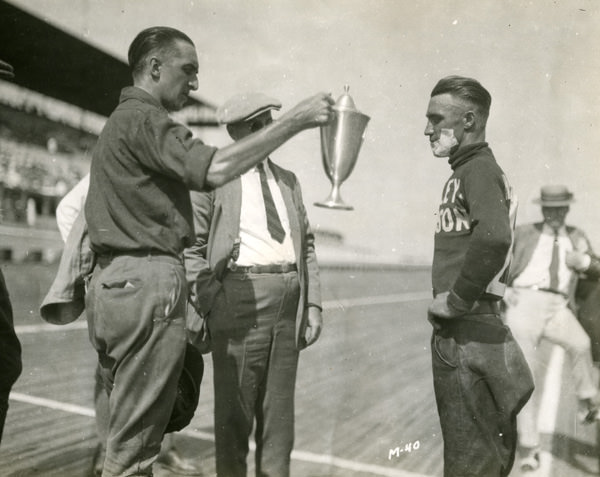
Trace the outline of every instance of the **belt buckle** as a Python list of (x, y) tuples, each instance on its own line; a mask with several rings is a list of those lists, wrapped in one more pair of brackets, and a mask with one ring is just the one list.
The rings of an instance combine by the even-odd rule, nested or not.
[(287, 273), (293, 271), (294, 271), (295, 265), (296, 264), (290, 263), (285, 263), (284, 265), (283, 263), (282, 269), (283, 273)]

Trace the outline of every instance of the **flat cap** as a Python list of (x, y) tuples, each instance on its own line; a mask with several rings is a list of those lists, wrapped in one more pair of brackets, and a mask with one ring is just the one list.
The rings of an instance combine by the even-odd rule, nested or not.
[(217, 109), (216, 113), (216, 117), (219, 123), (224, 124), (229, 124), (251, 119), (256, 116), (271, 109), (281, 110), (281, 102), (273, 98), (267, 96), (261, 93), (244, 93), (233, 96)]
[(13, 67), (9, 64), (1, 60), (0, 61), (0, 78), (5, 79), (10, 79), (14, 78), (14, 71)]

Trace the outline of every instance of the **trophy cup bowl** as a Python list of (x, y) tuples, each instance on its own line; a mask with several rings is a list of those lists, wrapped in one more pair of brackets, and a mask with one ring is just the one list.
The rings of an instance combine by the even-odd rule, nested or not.
[(315, 203), (316, 206), (341, 210), (353, 210), (352, 206), (345, 204), (340, 195), (340, 186), (350, 175), (356, 163), (363, 140), (366, 127), (370, 117), (356, 110), (352, 99), (348, 94), (348, 89), (346, 85), (344, 94), (339, 98), (333, 108), (335, 115), (334, 119), (328, 124), (320, 128), (321, 149), (323, 165), (326, 174), (332, 185), (332, 188), (329, 195), (324, 201)]

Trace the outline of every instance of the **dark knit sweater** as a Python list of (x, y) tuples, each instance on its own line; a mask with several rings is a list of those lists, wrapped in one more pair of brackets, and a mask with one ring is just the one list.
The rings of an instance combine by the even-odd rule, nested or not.
[(444, 186), (435, 235), (435, 246), (432, 273), (433, 296), (450, 290), (449, 305), (467, 311), (475, 300), (486, 299), (498, 300), (502, 297), (509, 259), (508, 255), (512, 239), (513, 225), (509, 216), (511, 201), (511, 189), (503, 172), (496, 162), (492, 152), (486, 142), (468, 145), (450, 156), (449, 160), (453, 173)]

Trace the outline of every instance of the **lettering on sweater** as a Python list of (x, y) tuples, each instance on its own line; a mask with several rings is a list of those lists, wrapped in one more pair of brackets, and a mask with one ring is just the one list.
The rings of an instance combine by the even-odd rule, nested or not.
[(469, 231), (471, 227), (466, 209), (461, 204), (462, 194), (460, 191), (461, 182), (460, 178), (450, 178), (443, 189), (442, 200), (437, 218), (436, 227), (436, 234), (441, 232), (448, 233), (456, 232), (461, 233)]
[(511, 244), (504, 263), (503, 267), (488, 285), (486, 289), (487, 293), (500, 297), (503, 297), (508, 280), (509, 268), (512, 256), (512, 252), (514, 244), (514, 233), (516, 222), (518, 203), (518, 199), (505, 175), (503, 175), (502, 178), (505, 186), (506, 194), (506, 200), (509, 205), (509, 217), (511, 229)]

